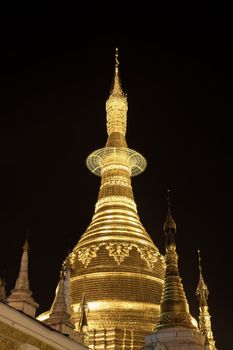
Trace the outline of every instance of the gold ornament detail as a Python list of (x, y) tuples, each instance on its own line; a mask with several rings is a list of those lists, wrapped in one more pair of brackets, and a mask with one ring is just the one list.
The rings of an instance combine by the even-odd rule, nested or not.
[[(81, 261), (85, 268), (89, 265), (92, 259), (97, 257), (97, 253), (101, 246), (105, 246), (106, 250), (109, 252), (109, 256), (113, 257), (117, 264), (120, 265), (125, 259), (125, 258), (129, 256), (132, 249), (134, 246), (140, 254), (141, 259), (145, 261), (148, 267), (152, 270), (159, 258), (164, 266), (165, 265), (165, 261), (163, 256), (156, 250), (151, 248), (139, 245), (134, 243), (124, 242), (102, 242), (95, 245), (91, 245), (86, 247), (80, 248), (77, 253), (78, 260)], [(76, 256), (73, 252), (72, 258)]]
[(191, 315), (187, 312), (180, 312), (172, 311), (170, 312), (166, 312), (161, 314), (159, 323), (160, 322), (161, 324), (172, 325), (180, 325), (182, 324), (188, 326), (189, 328), (191, 324), (192, 326), (192, 320)]
[(80, 248), (81, 249), (77, 252), (78, 260), (82, 262), (82, 263), (85, 267), (86, 268), (90, 263), (93, 258), (97, 257), (97, 252), (99, 249), (99, 245), (91, 245), (86, 247)]
[(137, 249), (140, 254), (141, 258), (141, 259), (145, 260), (148, 266), (151, 270), (153, 269), (158, 259), (159, 254), (160, 256), (159, 252), (150, 248), (146, 247), (137, 246)]
[(113, 242), (106, 244), (106, 248), (109, 252), (109, 256), (112, 256), (119, 266), (123, 262), (125, 258), (125, 257), (129, 256), (129, 252), (132, 248), (132, 245), (129, 243), (123, 242), (125, 243), (111, 243)]
[(76, 254), (72, 252), (67, 256), (67, 257), (64, 263), (66, 268), (72, 267), (72, 269), (76, 258)]
[(110, 158), (117, 160), (119, 163), (119, 160), (123, 160), (126, 164), (116, 164), (116, 163), (105, 165), (105, 171), (108, 170), (120, 171), (121, 170), (125, 171), (130, 172), (131, 177), (136, 176), (143, 172), (145, 170), (147, 163), (145, 158), (139, 153), (131, 149), (123, 147), (108, 147), (103, 148), (99, 149), (91, 153), (86, 160), (86, 164), (89, 170), (93, 173), (98, 176), (102, 176), (102, 173), (104, 165), (104, 159), (106, 164), (106, 158)]
[(164, 268), (165, 269), (166, 268), (166, 264), (165, 259), (163, 255), (159, 254), (159, 257), (162, 263), (162, 265)]

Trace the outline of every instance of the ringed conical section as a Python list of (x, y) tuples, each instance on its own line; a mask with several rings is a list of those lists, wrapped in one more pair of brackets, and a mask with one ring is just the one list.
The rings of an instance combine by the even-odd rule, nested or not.
[(87, 317), (89, 341), (89, 346), (93, 348), (126, 349), (137, 349), (143, 346), (145, 335), (153, 331), (158, 318), (160, 300), (163, 286), (164, 268), (164, 260), (140, 221), (134, 199), (130, 176), (136, 175), (145, 169), (146, 163), (143, 156), (136, 152), (128, 149), (125, 137), (128, 104), (126, 96), (123, 92), (120, 81), (118, 68), (119, 64), (118, 58), (116, 57), (115, 73), (113, 86), (106, 104), (108, 137), (105, 148), (95, 152), (88, 157), (87, 164), (90, 170), (94, 173), (101, 176), (101, 183), (97, 202), (92, 220), (86, 231), (82, 236), (70, 255), (69, 259), (72, 263), (73, 272), (71, 279), (72, 301), (74, 311), (73, 316), (74, 322), (78, 328), (80, 317), (80, 305), (84, 292), (88, 308)]
[(169, 328), (181, 326), (187, 328), (196, 328), (194, 321), (189, 311), (189, 304), (188, 304), (183, 285), (182, 280), (179, 273), (178, 262), (178, 255), (176, 251), (176, 244), (174, 236), (176, 232), (176, 224), (171, 214), (169, 192), (168, 195), (168, 212), (166, 220), (164, 224), (164, 230), (166, 237), (166, 252), (165, 259), (166, 263), (165, 280), (161, 300), (160, 316), (158, 322), (157, 329), (165, 328)]

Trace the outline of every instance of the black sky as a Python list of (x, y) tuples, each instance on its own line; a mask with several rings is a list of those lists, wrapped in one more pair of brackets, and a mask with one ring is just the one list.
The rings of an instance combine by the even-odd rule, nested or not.
[(3, 9), (1, 17), (0, 114), (0, 160), (1, 164), (0, 201), (1, 212), (0, 221), (1, 239), (0, 274), (6, 276), (8, 292), (13, 287), (18, 271), (25, 231), (29, 227), (30, 255), (30, 284), (35, 298), (40, 304), (40, 312), (45, 311), (51, 304), (61, 264), (67, 253), (76, 243), (90, 222), (98, 192), (99, 179), (90, 173), (85, 165), (86, 156), (95, 149), (103, 147), (106, 141), (105, 108), (113, 73), (115, 46), (119, 47), (122, 84), (128, 95), (129, 106), (127, 139), (129, 147), (141, 152), (149, 162), (145, 173), (133, 179), (134, 192), (141, 220), (160, 250), (164, 253), (164, 238), (162, 227), (166, 214), (166, 189), (170, 186), (172, 193), (172, 212), (177, 224), (177, 247), (180, 258), (180, 270), (192, 314), (197, 317), (197, 305), (195, 290), (198, 282), (197, 249), (201, 250), (204, 273), (210, 292), (209, 303), (215, 337), (219, 349), (230, 349), (233, 345), (231, 333), (232, 287), (232, 132), (233, 54), (232, 21), (229, 8), (180, 6), (153, 8), (151, 3), (94, 1), (72, 8), (64, 5), (56, 8), (29, 8), (25, 5), (17, 9)]

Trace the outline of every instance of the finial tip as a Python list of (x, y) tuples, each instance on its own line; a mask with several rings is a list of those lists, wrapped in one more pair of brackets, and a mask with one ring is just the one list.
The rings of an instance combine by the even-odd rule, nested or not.
[(115, 52), (115, 60), (116, 66), (117, 68), (119, 64), (118, 55), (118, 47), (116, 47)]
[(199, 268), (200, 273), (202, 271), (201, 260), (200, 249), (197, 250), (198, 254), (198, 258)]
[(26, 236), (25, 241), (23, 246), (23, 250), (25, 251), (29, 251), (29, 247), (28, 238), (29, 234), (29, 230), (27, 227), (26, 232)]
[(171, 213), (170, 202), (170, 190), (168, 187), (167, 192), (167, 201), (168, 211), (166, 220), (163, 227), (166, 234), (166, 231), (172, 229), (174, 234), (176, 231), (176, 224), (172, 217)]
[(171, 193), (170, 188), (168, 188), (167, 191), (167, 199), (168, 211), (170, 211), (170, 204), (171, 206), (170, 197), (170, 191)]

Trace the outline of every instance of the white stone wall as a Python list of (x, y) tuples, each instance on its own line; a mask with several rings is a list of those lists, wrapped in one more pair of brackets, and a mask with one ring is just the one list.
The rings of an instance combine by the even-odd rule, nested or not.
[(204, 343), (204, 336), (200, 333), (198, 329), (190, 329), (183, 327), (170, 327), (168, 328), (164, 328), (159, 330), (152, 334), (145, 337), (145, 350), (205, 350)]

